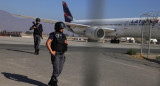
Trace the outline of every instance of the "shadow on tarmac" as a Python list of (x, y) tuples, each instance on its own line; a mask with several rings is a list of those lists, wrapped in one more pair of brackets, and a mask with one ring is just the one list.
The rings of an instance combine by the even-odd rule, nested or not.
[(35, 54), (33, 52), (29, 52), (21, 50), (8, 49), (5, 49), (11, 51), (20, 52), (32, 54)]
[(26, 76), (17, 74), (13, 74), (4, 72), (0, 73), (2, 74), (7, 78), (11, 80), (18, 81), (18, 82), (22, 82), (32, 84), (38, 86), (49, 86), (39, 81), (31, 79)]

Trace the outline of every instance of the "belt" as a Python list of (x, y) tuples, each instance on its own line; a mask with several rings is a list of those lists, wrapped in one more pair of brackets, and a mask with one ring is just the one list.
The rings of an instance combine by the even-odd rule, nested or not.
[(56, 52), (56, 54), (60, 55), (64, 54), (64, 52)]

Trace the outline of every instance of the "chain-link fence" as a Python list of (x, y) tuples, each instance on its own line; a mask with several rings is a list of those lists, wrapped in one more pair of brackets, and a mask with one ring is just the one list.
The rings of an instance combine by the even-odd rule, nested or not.
[(158, 34), (160, 34), (160, 33), (157, 32), (160, 32), (158, 28), (159, 28), (160, 24), (159, 25), (158, 21), (159, 23), (158, 18), (160, 16), (160, 12), (156, 11), (157, 12), (149, 12), (141, 15), (141, 21), (142, 19), (141, 27), (142, 25), (141, 30), (141, 56), (145, 57), (147, 59), (155, 60), (159, 60), (160, 56), (160, 45), (158, 43), (159, 38)]

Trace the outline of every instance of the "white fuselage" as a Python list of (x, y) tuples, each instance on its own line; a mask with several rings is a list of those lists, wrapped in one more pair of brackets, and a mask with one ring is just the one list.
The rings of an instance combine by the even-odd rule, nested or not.
[[(88, 20), (76, 20), (71, 22), (73, 23), (87, 25), (92, 26), (96, 26), (103, 29), (107, 28), (114, 29), (115, 29), (115, 31), (111, 33), (106, 33), (106, 36), (111, 36), (126, 37), (141, 37), (141, 29), (144, 28), (143, 31), (144, 37), (148, 37), (149, 36), (149, 24), (148, 26), (146, 25), (147, 26), (142, 26), (142, 20), (145, 20), (141, 18), (120, 18), (118, 19), (104, 19)], [(160, 23), (158, 23), (160, 22), (156, 23), (153, 27), (153, 28), (151, 28), (151, 32), (152, 34), (151, 33), (152, 38), (156, 38), (159, 39), (160, 37)], [(82, 30), (84, 29), (79, 28), (75, 28), (73, 29), (76, 34), (84, 35), (85, 33), (86, 32)], [(159, 17), (158, 20), (160, 19)], [(151, 27), (152, 27), (153, 26), (150, 26)]]

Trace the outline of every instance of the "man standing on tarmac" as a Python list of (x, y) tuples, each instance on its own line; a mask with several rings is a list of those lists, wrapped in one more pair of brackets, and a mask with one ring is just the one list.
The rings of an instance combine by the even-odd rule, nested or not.
[(48, 84), (50, 86), (58, 86), (57, 84), (58, 80), (58, 76), (61, 74), (65, 60), (65, 56), (64, 54), (67, 50), (68, 40), (67, 42), (66, 37), (63, 33), (65, 26), (66, 25), (62, 22), (57, 22), (55, 25), (55, 32), (50, 33), (50, 35), (46, 43), (48, 50), (50, 51), (52, 64), (53, 66), (53, 73), (51, 79)]
[(33, 35), (34, 39), (34, 43), (35, 55), (39, 55), (40, 46), (41, 38), (43, 39), (43, 28), (41, 23), (40, 25), (40, 19), (38, 18), (36, 18), (36, 24), (35, 22), (31, 22), (33, 23), (33, 26), (29, 29), (32, 30), (34, 29)]

